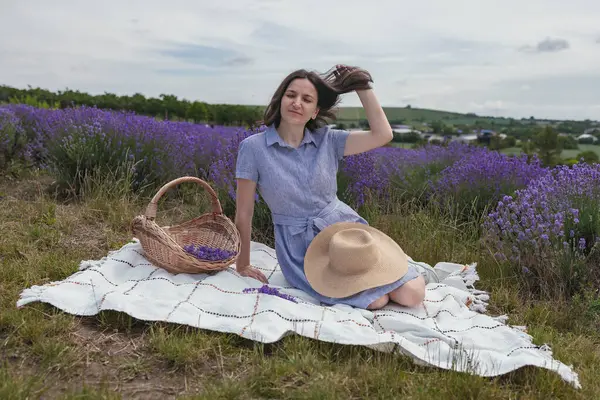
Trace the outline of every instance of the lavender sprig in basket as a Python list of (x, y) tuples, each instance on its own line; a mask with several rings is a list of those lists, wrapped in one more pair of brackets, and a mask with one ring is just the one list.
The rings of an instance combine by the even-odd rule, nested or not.
[(201, 260), (216, 261), (228, 259), (237, 255), (237, 252), (203, 245), (187, 245), (183, 247), (185, 251)]

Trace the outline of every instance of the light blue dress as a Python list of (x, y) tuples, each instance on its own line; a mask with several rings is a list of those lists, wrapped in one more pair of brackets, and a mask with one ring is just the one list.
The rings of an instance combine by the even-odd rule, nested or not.
[(420, 275), (411, 265), (406, 274), (396, 282), (375, 288), (369, 289), (345, 298), (334, 298), (322, 296), (312, 289), (304, 273), (304, 257), (308, 246), (313, 238), (325, 227), (337, 222), (359, 222), (367, 225), (367, 221), (348, 205), (338, 199), (336, 177), (340, 161), (343, 157), (345, 144), (350, 132), (326, 127), (311, 131), (306, 128), (303, 140), (297, 149), (285, 143), (278, 133), (273, 124), (264, 131), (248, 137), (240, 143), (236, 166), (236, 178), (248, 179), (257, 183), (257, 189), (271, 211), (274, 227), (276, 254), (283, 274), (291, 285), (304, 291), (323, 303), (330, 305), (341, 303), (360, 308), (365, 308), (374, 301)]

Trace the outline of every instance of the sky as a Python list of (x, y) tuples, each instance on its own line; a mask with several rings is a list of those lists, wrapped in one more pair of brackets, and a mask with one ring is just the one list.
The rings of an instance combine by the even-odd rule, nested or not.
[[(515, 118), (600, 119), (600, 2), (596, 0), (487, 0), (483, 1), (459, 0), (371, 0), (266, 0), (186, 1), (128, 0), (80, 1), (0, 0), (0, 84), (23, 88), (29, 85), (56, 91), (68, 88), (95, 94), (109, 92), (121, 95), (139, 93), (149, 96), (165, 94), (212, 103), (267, 104), (276, 88), (287, 74), (300, 67), (324, 73), (336, 64), (346, 64), (367, 69), (374, 78), (373, 90), (383, 106), (410, 106)], [(341, 106), (361, 106), (355, 92), (343, 95)]]

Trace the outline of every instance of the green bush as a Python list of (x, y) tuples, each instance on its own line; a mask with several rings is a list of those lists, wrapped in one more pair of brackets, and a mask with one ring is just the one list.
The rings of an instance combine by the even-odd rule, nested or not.
[(579, 163), (579, 160), (577, 159), (565, 159), (559, 164), (570, 166), (572, 166)]
[(576, 156), (577, 160), (579, 160), (583, 159), (585, 163), (596, 163), (600, 161), (600, 158), (596, 152), (592, 151), (585, 151), (580, 153)]
[(561, 148), (565, 150), (569, 150), (578, 149), (579, 147), (577, 140), (572, 136), (559, 136), (558, 138)]

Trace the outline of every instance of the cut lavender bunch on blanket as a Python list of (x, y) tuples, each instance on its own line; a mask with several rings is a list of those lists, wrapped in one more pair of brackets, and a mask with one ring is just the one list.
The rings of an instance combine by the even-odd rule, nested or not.
[(184, 246), (184, 250), (190, 254), (202, 260), (206, 260), (215, 261), (227, 259), (237, 254), (235, 252), (223, 249), (199, 245), (198, 246), (190, 245)]
[(260, 288), (247, 288), (243, 290), (244, 293), (248, 293), (255, 292), (261, 293), (269, 295), (272, 295), (297, 303), (297, 300), (293, 297), (287, 294), (283, 293), (280, 292), (277, 288), (269, 287), (269, 286), (265, 284)]

